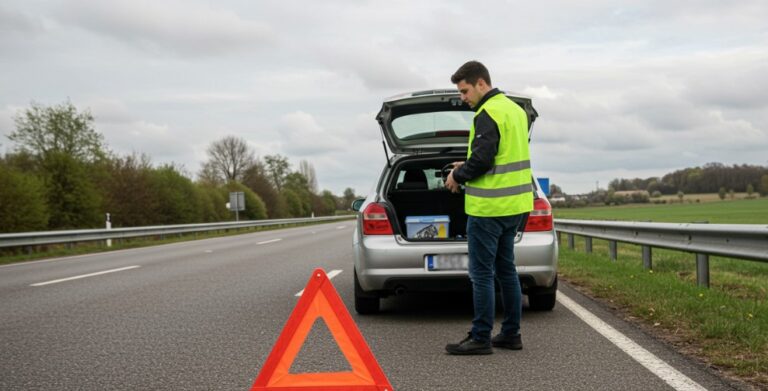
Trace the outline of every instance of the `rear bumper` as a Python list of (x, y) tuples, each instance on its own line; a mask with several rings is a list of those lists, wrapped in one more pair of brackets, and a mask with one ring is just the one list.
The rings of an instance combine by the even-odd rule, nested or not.
[[(356, 233), (353, 241), (355, 264), (355, 268), (361, 288), (367, 292), (374, 292), (382, 296), (390, 294), (401, 288), (408, 291), (449, 291), (471, 289), (467, 271), (427, 271), (424, 258), (428, 254), (446, 254), (467, 253), (467, 242), (408, 242), (398, 235), (387, 235), (361, 236)], [(522, 240), (515, 244), (515, 262), (524, 292), (552, 287), (556, 278), (558, 248), (554, 231), (525, 233)]]

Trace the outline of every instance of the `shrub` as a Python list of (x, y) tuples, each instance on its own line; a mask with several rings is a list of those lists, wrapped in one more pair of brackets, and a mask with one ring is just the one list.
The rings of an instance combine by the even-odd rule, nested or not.
[[(245, 210), (239, 212), (240, 219), (257, 220), (266, 219), (267, 217), (266, 208), (264, 203), (258, 195), (247, 187), (240, 183), (235, 181), (231, 181), (221, 190), (228, 203), (230, 192), (243, 192), (245, 200)], [(235, 213), (230, 212), (233, 218)]]
[(44, 194), (44, 188), (42, 182), (34, 175), (22, 173), (0, 164), (0, 231), (5, 233), (43, 230), (47, 228), (49, 215)]

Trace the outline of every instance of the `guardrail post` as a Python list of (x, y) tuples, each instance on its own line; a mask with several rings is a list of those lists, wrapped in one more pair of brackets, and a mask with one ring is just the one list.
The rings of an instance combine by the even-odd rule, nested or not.
[(615, 262), (617, 259), (617, 242), (612, 240), (610, 241), (609, 242), (609, 251), (611, 260)]
[(567, 236), (568, 242), (568, 246), (570, 249), (574, 249), (575, 248), (575, 244), (574, 235), (569, 233)]
[(586, 253), (592, 253), (592, 237), (585, 237), (585, 249)]
[(709, 254), (696, 253), (697, 267), (697, 285), (709, 288)]
[(642, 251), (643, 265), (644, 269), (648, 270), (652, 269), (652, 251), (651, 247), (647, 245), (643, 245), (642, 247)]
[(559, 246), (562, 242), (561, 232), (557, 231), (556, 233), (557, 235), (557, 240)]

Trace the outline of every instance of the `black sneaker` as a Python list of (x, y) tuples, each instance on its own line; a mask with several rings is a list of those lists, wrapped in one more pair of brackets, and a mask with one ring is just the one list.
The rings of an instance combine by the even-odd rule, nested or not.
[(501, 333), (499, 333), (491, 339), (491, 343), (493, 347), (504, 348), (514, 350), (520, 350), (523, 348), (522, 344), (521, 335), (519, 334), (511, 336), (507, 336)]
[(490, 342), (483, 342), (473, 339), (470, 331), (467, 337), (457, 344), (450, 344), (446, 345), (446, 351), (451, 354), (456, 355), (485, 355), (493, 353)]

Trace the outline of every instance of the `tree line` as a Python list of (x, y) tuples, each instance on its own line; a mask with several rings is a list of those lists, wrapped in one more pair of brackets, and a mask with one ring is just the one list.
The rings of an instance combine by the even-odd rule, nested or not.
[(616, 191), (647, 190), (651, 194), (658, 193), (666, 195), (677, 194), (681, 192), (686, 194), (705, 193), (718, 193), (724, 189), (728, 191), (747, 192), (750, 188), (759, 191), (762, 196), (768, 194), (768, 167), (748, 164), (728, 166), (718, 163), (709, 163), (701, 167), (686, 168), (672, 172), (661, 177), (622, 179), (618, 178), (613, 180), (609, 183), (609, 189)]
[(14, 151), (0, 155), (0, 233), (104, 227), (106, 213), (110, 213), (113, 227), (195, 223), (234, 220), (234, 214), (226, 207), (230, 192), (244, 192), (246, 210), (240, 212), (241, 219), (259, 219), (333, 215), (338, 210), (347, 210), (356, 196), (353, 189), (347, 188), (340, 197), (327, 190), (318, 191), (315, 170), (310, 162), (301, 160), (298, 170), (292, 170), (288, 158), (278, 154), (257, 158), (245, 140), (231, 136), (212, 142), (207, 149), (208, 158), (194, 179), (183, 167), (173, 164), (153, 165), (149, 156), (142, 154), (120, 155), (109, 150), (102, 135), (93, 128), (94, 118), (89, 110), (79, 111), (70, 101), (58, 105), (46, 106), (34, 103), (15, 117), (15, 129), (8, 137), (14, 144)]
[(735, 192), (746, 193), (748, 198), (753, 198), (756, 191), (762, 196), (768, 195), (768, 167), (743, 164), (739, 165), (727, 166), (720, 163), (709, 163), (701, 167), (686, 168), (658, 177), (626, 179), (622, 178), (613, 179), (609, 184), (607, 189), (597, 189), (586, 194), (576, 195), (567, 195), (558, 185), (550, 184), (550, 193), (556, 205), (567, 207), (576, 207), (601, 204), (610, 205), (617, 205), (629, 203), (665, 203), (668, 201), (656, 199), (664, 195), (676, 195), (682, 203), (686, 194), (712, 194), (717, 193), (721, 200), (735, 197)]

